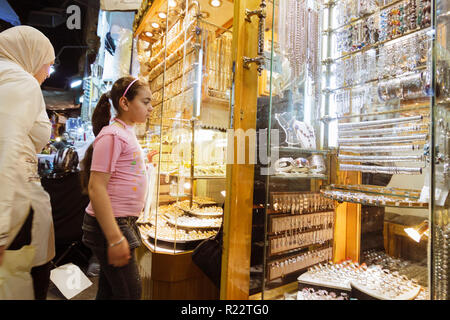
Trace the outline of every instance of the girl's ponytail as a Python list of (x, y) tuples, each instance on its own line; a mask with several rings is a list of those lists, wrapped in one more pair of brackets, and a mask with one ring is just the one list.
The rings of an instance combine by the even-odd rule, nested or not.
[(100, 132), (103, 127), (109, 125), (111, 117), (111, 105), (107, 94), (103, 94), (100, 98), (95, 108), (92, 116), (92, 120), (93, 132), (96, 137)]
[[(98, 135), (102, 129), (104, 127), (109, 125), (111, 116), (111, 105), (107, 94), (103, 94), (100, 98), (94, 110), (92, 117), (92, 124), (94, 136)], [(83, 159), (81, 163), (81, 186), (83, 194), (88, 194), (88, 189), (90, 173), (93, 151), (93, 144), (91, 144), (86, 151)]]

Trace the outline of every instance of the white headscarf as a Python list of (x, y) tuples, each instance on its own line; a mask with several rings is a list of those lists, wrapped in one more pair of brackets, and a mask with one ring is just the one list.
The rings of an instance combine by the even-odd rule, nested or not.
[(54, 49), (49, 39), (40, 31), (30, 26), (18, 26), (6, 30), (0, 33), (0, 56), (8, 59), (21, 66), (24, 70), (33, 75), (37, 73), (43, 65), (50, 63), (55, 60), (55, 54)]

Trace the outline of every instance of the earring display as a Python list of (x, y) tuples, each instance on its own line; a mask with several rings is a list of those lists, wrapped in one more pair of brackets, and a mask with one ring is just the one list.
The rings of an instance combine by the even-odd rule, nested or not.
[[(348, 87), (353, 87), (361, 85), (366, 85), (380, 81), (384, 82), (384, 85), (378, 84), (379, 91), (388, 93), (391, 92), (392, 96), (387, 95), (384, 101), (396, 98), (406, 99), (405, 100), (427, 96), (428, 92), (426, 91), (425, 74), (419, 71), (427, 68), (428, 55), (431, 45), (431, 38), (424, 32), (408, 36), (401, 40), (393, 43), (389, 43), (377, 49), (370, 49), (345, 58), (345, 59), (336, 60), (334, 70), (336, 77), (335, 90)], [(405, 95), (401, 92), (403, 87), (408, 88), (411, 84), (415, 85), (416, 95), (409, 94)], [(394, 77), (399, 77), (399, 79), (391, 79)], [(357, 89), (352, 89), (352, 91), (357, 91)], [(363, 101), (365, 104), (369, 101)], [(405, 77), (405, 73), (409, 75)]]
[(314, 244), (323, 244), (328, 241), (333, 239), (333, 228), (323, 229), (302, 233), (300, 232), (289, 232), (281, 236), (274, 237), (269, 240), (269, 252), (272, 256), (274, 254), (285, 253), (292, 250), (310, 246)]
[(285, 217), (286, 216), (278, 217), (271, 217), (270, 230), (271, 232), (276, 234), (290, 230), (297, 230), (302, 231), (313, 228), (320, 228), (332, 226), (334, 223), (334, 211), (329, 212), (322, 212), (314, 214), (308, 214), (291, 216)]
[(311, 213), (321, 211), (329, 211), (334, 209), (334, 203), (328, 199), (322, 197), (319, 192), (313, 193), (315, 192), (272, 192), (270, 196), (271, 201), (270, 202), (271, 207), (274, 213), (280, 213), (301, 214)]
[(318, 263), (322, 263), (328, 261), (332, 258), (332, 254), (333, 248), (325, 248), (325, 249), (309, 251), (305, 253), (298, 255), (293, 256), (287, 259), (281, 259), (270, 263), (268, 267), (269, 277), (268, 275), (269, 280), (273, 280), (298, 271), (309, 267)]
[(429, 27), (431, 22), (431, 0), (406, 0), (404, 1), (395, 1), (385, 5), (379, 3), (378, 6), (372, 1), (343, 1), (336, 7), (339, 26), (334, 29), (336, 36), (337, 44), (336, 51), (341, 54), (357, 51), (368, 46), (372, 46), (386, 41), (395, 39), (403, 36)]
[(267, 264), (268, 280), (269, 281), (294, 273), (318, 263), (332, 259), (333, 250), (330, 242), (333, 238), (335, 215), (333, 209), (335, 204), (331, 200), (324, 198), (317, 192), (271, 192), (270, 197), (270, 213), (268, 223), (268, 251), (269, 259)]

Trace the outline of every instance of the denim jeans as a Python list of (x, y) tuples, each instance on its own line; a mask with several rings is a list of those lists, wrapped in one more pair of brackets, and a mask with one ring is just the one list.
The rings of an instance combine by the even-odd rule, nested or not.
[(128, 264), (122, 267), (114, 267), (108, 263), (108, 253), (107, 255), (108, 244), (99, 224), (95, 218), (86, 213), (83, 222), (83, 243), (90, 248), (99, 261), (100, 267), (98, 290), (96, 300), (137, 300), (141, 299), (142, 285), (136, 261), (135, 253), (135, 249), (141, 245), (140, 233), (136, 225), (137, 217), (116, 218), (119, 228), (129, 243), (131, 258)]

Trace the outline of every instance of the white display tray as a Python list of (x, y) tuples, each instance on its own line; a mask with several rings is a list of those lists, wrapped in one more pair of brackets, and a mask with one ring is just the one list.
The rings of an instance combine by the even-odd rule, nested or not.
[(420, 286), (417, 287), (405, 293), (394, 298), (389, 297), (380, 295), (375, 292), (356, 283), (351, 281), (342, 282), (326, 281), (321, 281), (313, 277), (313, 274), (306, 272), (298, 277), (298, 283), (306, 285), (311, 285), (345, 291), (351, 291), (353, 287), (358, 290), (376, 299), (381, 300), (412, 300), (416, 298), (420, 292)]
[(297, 278), (298, 282), (302, 284), (318, 286), (330, 288), (346, 291), (351, 291), (350, 281), (342, 283), (343, 282), (335, 282), (321, 281), (314, 277), (312, 273), (308, 272), (304, 273)]
[(210, 225), (206, 226), (190, 225), (183, 224), (177, 223), (174, 219), (170, 218), (169, 217), (168, 223), (181, 228), (196, 229), (218, 229), (220, 228), (220, 224), (219, 226), (214, 226)]
[(205, 213), (198, 213), (194, 211), (186, 211), (190, 214), (200, 217), (220, 217), (224, 214), (222, 213), (217, 213), (213, 212)]
[(380, 295), (374, 291), (367, 288), (354, 282), (351, 282), (351, 286), (360, 291), (370, 296), (379, 300), (414, 300), (419, 294), (421, 289), (420, 286), (418, 286), (411, 290), (405, 293), (394, 298), (389, 297), (381, 295)]

